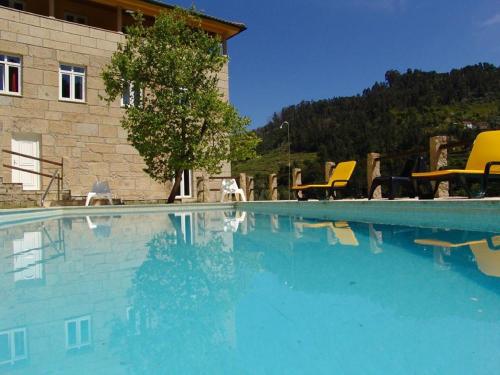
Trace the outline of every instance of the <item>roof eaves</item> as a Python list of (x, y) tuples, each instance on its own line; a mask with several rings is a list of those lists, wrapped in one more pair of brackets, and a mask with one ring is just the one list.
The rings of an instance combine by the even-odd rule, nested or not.
[[(195, 10), (195, 13), (199, 15), (200, 17), (218, 22), (231, 26), (235, 27), (239, 29), (239, 32), (236, 34), (232, 36), (234, 36), (246, 30), (248, 28), (245, 24), (237, 22), (230, 21), (219, 18), (202, 13)], [(164, 2), (159, 0), (141, 0), (143, 1), (152, 4), (164, 7), (170, 9), (174, 9), (176, 6)]]

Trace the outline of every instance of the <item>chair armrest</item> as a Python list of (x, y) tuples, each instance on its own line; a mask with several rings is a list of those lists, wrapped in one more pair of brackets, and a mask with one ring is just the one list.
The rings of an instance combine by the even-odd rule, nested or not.
[(493, 166), (500, 165), (500, 161), (489, 161), (491, 162), (487, 162), (485, 167), (484, 174), (485, 177), (488, 178), (490, 174), (491, 167)]
[(351, 180), (346, 180), (340, 179), (342, 180), (334, 180), (331, 185), (331, 187), (335, 187), (335, 183), (340, 182), (350, 183), (348, 182)]

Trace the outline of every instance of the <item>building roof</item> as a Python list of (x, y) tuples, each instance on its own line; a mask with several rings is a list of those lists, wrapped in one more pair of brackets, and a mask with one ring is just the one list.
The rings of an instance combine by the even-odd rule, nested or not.
[[(209, 19), (229, 25), (234, 26), (238, 28), (242, 31), (246, 30), (247, 28), (245, 24), (238, 22), (230, 21), (226, 20), (213, 16), (202, 13), (195, 10), (195, 13), (199, 15), (200, 17)], [(147, 2), (161, 6), (171, 9), (175, 8), (175, 6), (170, 4), (168, 4), (160, 0), (140, 0), (146, 2)]]
[[(225, 20), (199, 12), (195, 10), (195, 13), (200, 16), (202, 23), (202, 27), (207, 30), (221, 35), (225, 39), (231, 38), (245, 30), (247, 27), (242, 23)], [(92, 1), (108, 5), (114, 5), (123, 7), (125, 9), (139, 10), (144, 14), (155, 16), (157, 14), (163, 9), (174, 9), (176, 6), (164, 2), (159, 0), (94, 0)]]

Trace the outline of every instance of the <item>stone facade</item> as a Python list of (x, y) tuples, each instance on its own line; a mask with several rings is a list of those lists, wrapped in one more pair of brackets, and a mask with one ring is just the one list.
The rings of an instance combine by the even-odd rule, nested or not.
[[(99, 98), (104, 92), (104, 85), (100, 76), (102, 69), (109, 61), (118, 44), (124, 38), (122, 33), (72, 23), (48, 17), (0, 7), (0, 53), (19, 56), (22, 60), (21, 96), (0, 95), (0, 111), (1, 147), (10, 151), (13, 135), (26, 134), (38, 136), (40, 144), (40, 157), (55, 161), (64, 161), (64, 189), (70, 189), (74, 196), (86, 195), (96, 178), (109, 181), (113, 194), (123, 200), (153, 200), (166, 198), (171, 184), (166, 186), (156, 183), (143, 172), (144, 162), (136, 151), (127, 141), (127, 134), (119, 125), (124, 112), (118, 100), (109, 106)], [(86, 67), (86, 103), (59, 101), (59, 66), (62, 62)], [(228, 71), (226, 66), (220, 74), (220, 90), (228, 99)], [(196, 180), (203, 174), (195, 171), (192, 175), (192, 198), (187, 200), (196, 200), (198, 195)], [(5, 182), (10, 182), (12, 171), (2, 166), (1, 175)], [(52, 175), (54, 169), (49, 165), (42, 163), (41, 172)], [(10, 164), (11, 156), (2, 152), (2, 164)], [(231, 175), (230, 164), (224, 166), (222, 175)], [(50, 178), (42, 177), (41, 184), (42, 191), (47, 185)], [(213, 195), (210, 200), (217, 198)]]

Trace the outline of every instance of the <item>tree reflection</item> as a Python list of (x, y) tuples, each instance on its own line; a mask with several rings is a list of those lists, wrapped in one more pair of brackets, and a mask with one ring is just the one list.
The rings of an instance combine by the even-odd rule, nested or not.
[(196, 373), (220, 373), (221, 369), (233, 369), (235, 362), (230, 354), (234, 345), (235, 336), (234, 317), (235, 303), (245, 284), (246, 274), (250, 276), (253, 262), (248, 258), (252, 256), (241, 254), (236, 256), (225, 248), (223, 239), (219, 236), (215, 236), (202, 245), (191, 245), (186, 243), (177, 229), (175, 232), (165, 232), (157, 235), (147, 244), (148, 254), (146, 261), (136, 271), (129, 294), (131, 305), (128, 312), (128, 321), (125, 325), (122, 321), (115, 322), (113, 333), (113, 341), (120, 349), (123, 361), (137, 374)]

